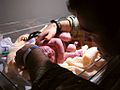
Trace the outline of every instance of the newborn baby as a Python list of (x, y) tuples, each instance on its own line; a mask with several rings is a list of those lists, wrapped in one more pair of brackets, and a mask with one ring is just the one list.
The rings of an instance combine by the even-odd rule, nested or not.
[[(64, 58), (66, 57), (65, 54), (66, 56), (65, 51), (66, 53), (65, 49), (65, 47), (63, 43), (64, 42), (69, 42), (71, 39), (71, 37), (69, 33), (63, 33), (57, 38), (52, 38), (52, 39), (48, 41), (44, 40), (39, 41), (39, 43), (39, 45), (37, 41), (36, 43), (36, 41), (37, 37), (34, 37), (29, 40), (24, 40), (30, 36), (28, 34), (22, 35), (19, 37), (18, 38), (14, 44), (16, 46), (12, 47), (12, 50), (11, 48), (10, 52), (7, 57), (7, 62), (6, 73), (10, 72), (12, 73), (16, 73), (16, 74), (20, 73), (21, 75), (27, 79), (28, 75), (22, 71), (21, 73), (21, 71), (19, 72), (17, 66), (16, 68), (14, 59), (16, 55), (17, 50), (18, 50), (24, 46), (26, 44), (36, 44), (37, 42), (37, 46), (38, 44), (39, 46), (43, 51), (44, 54), (50, 58), (51, 62), (59, 64), (63, 63), (66, 59)], [(72, 51), (72, 47), (74, 49), (76, 49), (74, 43), (70, 49), (69, 49), (70, 48), (66, 49), (67, 50), (70, 52), (70, 50), (71, 49)], [(69, 56), (71, 56), (70, 54)]]
[(46, 43), (45, 44), (42, 40), (40, 44), (39, 42), (40, 47), (43, 51), (43, 54), (44, 52), (46, 56), (47, 55), (53, 63), (63, 63), (64, 61), (64, 54), (65, 50), (64, 52), (64, 47), (62, 42), (61, 39), (57, 38), (52, 38), (51, 40)]

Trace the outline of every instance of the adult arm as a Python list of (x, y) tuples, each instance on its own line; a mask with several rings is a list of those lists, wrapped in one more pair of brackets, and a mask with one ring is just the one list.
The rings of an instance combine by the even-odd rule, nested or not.
[(79, 24), (78, 20), (75, 16), (71, 15), (61, 20), (57, 21), (58, 25), (55, 23), (50, 23), (43, 28), (41, 33), (40, 34), (38, 40), (37, 38), (37, 42), (38, 42), (43, 39), (49, 40), (54, 37), (57, 33), (58, 32), (57, 27), (57, 25), (60, 29), (59, 32), (70, 32), (72, 34), (76, 32), (77, 31), (78, 33), (79, 29)]

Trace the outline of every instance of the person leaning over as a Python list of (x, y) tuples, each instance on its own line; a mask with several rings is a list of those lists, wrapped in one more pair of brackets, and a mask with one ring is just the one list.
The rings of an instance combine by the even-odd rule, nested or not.
[[(108, 65), (100, 81), (99, 85), (93, 84), (93, 83), (86, 80), (75, 75), (69, 71), (61, 67), (60, 67), (56, 64), (51, 63), (48, 58), (44, 55), (40, 49), (35, 46), (31, 46), (29, 45), (24, 47), (17, 52), (16, 61), (16, 62), (19, 67), (23, 66), (27, 68), (27, 69), (30, 74), (33, 87), (31, 88), (34, 90), (81, 90), (79, 89), (88, 90), (98, 90), (102, 88), (102, 89), (109, 90), (118, 90), (120, 87), (119, 83), (120, 69), (119, 71), (120, 65), (120, 42), (119, 44), (120, 38), (120, 27), (119, 23), (120, 19), (119, 9), (120, 5), (119, 4), (116, 0), (107, 2), (108, 1), (94, 0), (68, 0), (67, 5), (70, 12), (77, 17), (79, 22), (80, 28), (84, 29), (83, 30), (92, 34), (96, 43), (102, 54), (106, 56), (106, 57), (110, 57), (112, 63), (108, 64)], [(36, 40), (39, 44), (39, 40), (46, 39), (44, 40), (49, 40), (57, 34), (61, 32), (67, 32), (72, 34), (73, 27), (74, 25), (70, 20), (66, 19), (67, 20), (63, 20), (58, 23), (54, 21), (45, 28), (44, 28), (43, 32), (39, 35), (40, 37)], [(23, 57), (26, 51), (27, 51), (30, 50), (30, 52), (27, 57), (25, 61), (27, 62), (23, 64)], [(59, 28), (60, 28), (58, 31), (57, 27), (60, 26)], [(73, 18), (72, 20), (71, 18), (72, 22), (74, 22)], [(110, 7), (113, 6), (114, 4), (114, 7)]]

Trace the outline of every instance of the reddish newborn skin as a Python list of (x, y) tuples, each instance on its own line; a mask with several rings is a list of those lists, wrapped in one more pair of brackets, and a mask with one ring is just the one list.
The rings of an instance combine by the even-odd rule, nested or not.
[(51, 47), (47, 46), (41, 46), (40, 48), (42, 49), (44, 54), (50, 58), (51, 62), (56, 63), (57, 63), (57, 60), (55, 58), (55, 52)]
[(61, 39), (57, 38), (52, 38), (48, 43), (49, 46), (52, 46), (50, 47), (54, 49), (55, 47), (55, 50), (56, 56), (55, 56), (57, 60), (57, 63), (63, 63), (64, 61), (64, 54), (65, 50), (64, 52), (64, 47), (62, 42)]
[(64, 52), (64, 47), (62, 42), (61, 39), (57, 38), (53, 38), (46, 44), (45, 45), (43, 41), (43, 46), (40, 46), (40, 49), (41, 47), (44, 52), (50, 59), (53, 63), (63, 63), (64, 61), (64, 54), (65, 50)]
[[(42, 44), (45, 46), (40, 46), (43, 50), (43, 51), (50, 59), (53, 63), (63, 63), (68, 57), (72, 57), (72, 58), (76, 56), (81, 56), (82, 54), (82, 50), (81, 49), (77, 50), (76, 51), (76, 46), (73, 44), (68, 45), (67, 51), (65, 51), (63, 44), (63, 43), (60, 38), (53, 38), (46, 44)], [(44, 43), (43, 41), (42, 43)]]
[(62, 41), (67, 42), (71, 41), (72, 37), (71, 39), (71, 36), (69, 32), (64, 32), (60, 34), (59, 37)]
[[(69, 42), (71, 40), (71, 36), (70, 33), (66, 33), (64, 32), (60, 34), (59, 37), (60, 38), (51, 38), (46, 44), (46, 41), (44, 40), (42, 40), (36, 43), (41, 46), (39, 47), (43, 48), (44, 53), (48, 56), (53, 63), (62, 63), (66, 60), (66, 56), (67, 57), (77, 56), (78, 54), (77, 52), (77, 54), (73, 52), (73, 50), (76, 51), (76, 47), (75, 44), (72, 44), (68, 45), (68, 47), (67, 51), (72, 52), (72, 53), (65, 54), (65, 49), (63, 43), (64, 42)], [(70, 49), (69, 47), (70, 45)]]

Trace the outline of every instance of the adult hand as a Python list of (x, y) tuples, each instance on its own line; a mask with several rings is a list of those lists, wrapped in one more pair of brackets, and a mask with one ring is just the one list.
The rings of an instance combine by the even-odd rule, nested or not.
[(55, 36), (57, 31), (57, 27), (55, 23), (51, 23), (51, 24), (45, 26), (42, 30), (42, 31), (39, 35), (36, 41), (37, 43), (38, 44), (39, 44), (41, 40), (47, 40), (47, 41), (54, 37)]

